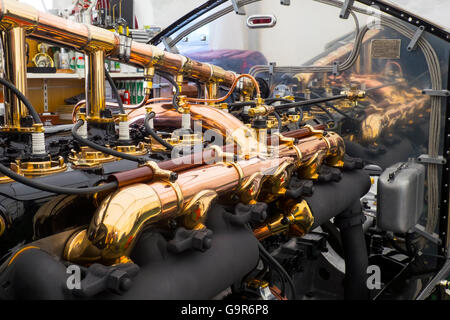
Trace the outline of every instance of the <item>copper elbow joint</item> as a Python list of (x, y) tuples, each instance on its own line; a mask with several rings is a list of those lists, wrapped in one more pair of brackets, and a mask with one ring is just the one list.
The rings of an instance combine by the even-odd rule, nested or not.
[(83, 230), (74, 236), (67, 242), (65, 250), (65, 257), (68, 261), (84, 263), (101, 260), (107, 263), (113, 263), (123, 256), (128, 256), (134, 246), (138, 236), (143, 229), (143, 227), (149, 223), (157, 221), (161, 218), (162, 205), (159, 197), (153, 188), (145, 184), (136, 184), (124, 188), (106, 197), (96, 211), (90, 225), (87, 230)]

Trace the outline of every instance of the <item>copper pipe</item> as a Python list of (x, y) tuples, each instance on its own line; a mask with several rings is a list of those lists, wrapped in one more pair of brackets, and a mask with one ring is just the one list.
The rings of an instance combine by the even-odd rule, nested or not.
[[(295, 138), (299, 139), (305, 137), (309, 135), (311, 131), (307, 128), (301, 128), (301, 129), (289, 131), (287, 132), (282, 132), (283, 136), (288, 137)], [(326, 130), (326, 129), (325, 125), (321, 124), (322, 125), (316, 125), (312, 127), (313, 129), (318, 130)]]
[[(221, 162), (225, 159), (217, 157), (219, 156), (215, 150), (211, 149), (206, 149), (206, 150), (189, 155), (170, 160), (162, 161), (158, 163), (159, 168), (176, 172), (181, 172), (194, 169), (215, 162)], [(136, 183), (150, 182), (153, 177), (153, 172), (151, 168), (147, 166), (146, 166), (114, 174), (108, 177), (108, 181), (114, 180), (118, 182), (118, 186), (121, 187)], [(313, 134), (309, 128), (302, 128), (304, 129), (297, 130), (293, 136), (298, 139), (305, 138)], [(326, 150), (328, 144), (322, 140), (314, 139), (315, 145), (309, 150), (316, 151)], [(222, 152), (230, 154), (236, 154), (236, 145), (230, 144), (222, 147)], [(310, 159), (314, 154), (310, 152), (304, 152), (303, 156), (305, 160)], [(296, 155), (294, 151), (291, 152), (284, 149), (285, 155), (295, 157)], [(273, 138), (278, 138), (277, 136), (268, 137), (268, 143)], [(316, 130), (320, 130), (321, 125), (313, 127)]]
[[(20, 27), (14, 27), (4, 32), (5, 56), (5, 68), (6, 76), (17, 88), (20, 91), (26, 95), (27, 93), (26, 66), (25, 41), (25, 30)], [(29, 113), (21, 101), (9, 90), (4, 90), (5, 104), (9, 106), (5, 108), (5, 127), (12, 128), (21, 128), (20, 119)]]
[(183, 214), (184, 209), (196, 195), (206, 190), (210, 190), (216, 193), (219, 197), (236, 191), (243, 186), (244, 182), (258, 175), (263, 182), (264, 176), (261, 172), (272, 172), (285, 164), (291, 164), (295, 162), (298, 167), (309, 166), (311, 157), (320, 153), (320, 159), (326, 161), (333, 160), (337, 157), (341, 159), (345, 153), (343, 140), (338, 135), (329, 133), (326, 137), (316, 135), (300, 140), (298, 144), (290, 146), (286, 145), (280, 146), (280, 156), (273, 159), (264, 159), (256, 157), (234, 163), (230, 162), (218, 163), (201, 167), (180, 173), (176, 184), (162, 181), (145, 184), (139, 183), (122, 188), (106, 197), (98, 208), (88, 229), (80, 232), (66, 244), (65, 259), (81, 263), (101, 260), (105, 263), (113, 263), (120, 257), (129, 255), (140, 233), (146, 225), (153, 224), (160, 221), (178, 217)]
[[(0, 4), (0, 8), (2, 15), (0, 25), (3, 29), (9, 29), (12, 25), (26, 28), (31, 38), (72, 48), (78, 51), (88, 52), (102, 49), (111, 60), (119, 60), (119, 36), (108, 30), (93, 26), (74, 22), (46, 13), (38, 11), (31, 6), (11, 0), (3, 0)], [(181, 55), (165, 52), (153, 46), (132, 41), (129, 63), (144, 67), (155, 66), (156, 69), (167, 71), (175, 75), (180, 74), (202, 81), (216, 81), (225, 86), (230, 86), (237, 77), (234, 72), (222, 70), (222, 68), (190, 60)], [(252, 83), (246, 79), (245, 87), (249, 88), (254, 87)]]
[(254, 77), (248, 74), (241, 74), (234, 80), (230, 88), (230, 89), (226, 95), (220, 98), (216, 99), (211, 99), (191, 98), (187, 98), (186, 100), (191, 102), (208, 103), (219, 103), (225, 101), (233, 92), (239, 80), (243, 78), (247, 78), (251, 80), (256, 91), (257, 97), (260, 97), (260, 90), (259, 85)]

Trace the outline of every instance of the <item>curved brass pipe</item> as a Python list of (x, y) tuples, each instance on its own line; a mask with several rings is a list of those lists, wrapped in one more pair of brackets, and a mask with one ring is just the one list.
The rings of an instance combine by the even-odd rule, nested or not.
[[(258, 157), (231, 163), (223, 162), (200, 167), (181, 173), (176, 183), (163, 181), (146, 184), (137, 184), (121, 188), (105, 198), (97, 210), (88, 229), (75, 234), (67, 243), (65, 251), (65, 259), (79, 263), (86, 263), (94, 261), (101, 261), (105, 263), (114, 263), (123, 256), (129, 255), (139, 235), (146, 226), (164, 220), (173, 219), (185, 215), (187, 209), (193, 206), (192, 200), (204, 190), (212, 190), (222, 199), (228, 199), (227, 195), (236, 194), (247, 203), (251, 203), (256, 199), (263, 188), (267, 189), (266, 181), (272, 182), (267, 178), (284, 173), (280, 169), (286, 170), (295, 166), (301, 169), (306, 167), (313, 166), (315, 171), (322, 161), (339, 166), (345, 152), (344, 143), (340, 136), (330, 133), (325, 137), (318, 131), (315, 135), (301, 140), (297, 143), (283, 143), (279, 148), (279, 156), (275, 158), (265, 159)], [(287, 181), (283, 179), (283, 183), (274, 180), (277, 188), (281, 189)]]
[[(189, 106), (192, 121), (200, 120), (204, 130), (213, 130), (220, 133), (224, 139), (224, 144), (234, 143), (238, 146), (240, 154), (250, 155), (262, 149), (261, 148), (256, 136), (256, 133), (231, 114), (220, 109), (205, 105), (193, 105)], [(173, 109), (172, 104), (152, 104), (152, 111), (156, 113), (155, 120), (155, 126), (159, 122), (162, 127), (164, 124), (177, 126), (181, 121), (181, 114)], [(129, 123), (132, 124), (143, 120), (146, 112), (144, 108), (133, 110), (128, 114)]]

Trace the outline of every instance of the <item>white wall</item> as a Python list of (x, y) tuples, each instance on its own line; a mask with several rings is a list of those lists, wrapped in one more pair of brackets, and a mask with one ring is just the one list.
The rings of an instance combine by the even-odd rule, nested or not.
[[(263, 1), (245, 7), (247, 16), (253, 14), (274, 14), (278, 20), (275, 27), (267, 29), (249, 29), (246, 25), (246, 17), (240, 16), (233, 13), (221, 18), (211, 25), (210, 36), (210, 42), (213, 49), (227, 48), (232, 49), (245, 49), (261, 51), (269, 61), (275, 61), (280, 65), (297, 65), (306, 61), (322, 52), (325, 44), (355, 29), (354, 19), (343, 20), (338, 17), (340, 9), (318, 3), (311, 0), (292, 0), (290, 6), (282, 6), (279, 1)], [(366, 21), (364, 16), (361, 21)]]
[(164, 28), (185, 14), (204, 3), (204, 0), (134, 0), (134, 9), (140, 28), (141, 28), (145, 25), (159, 26)]
[[(243, 7), (247, 15), (242, 16), (231, 13), (210, 24), (209, 39), (211, 49), (245, 49), (261, 51), (269, 61), (277, 61), (280, 65), (299, 64), (306, 61), (323, 51), (324, 44), (348, 32), (352, 31), (355, 27), (353, 19), (345, 20), (339, 19), (339, 9), (318, 3), (311, 0), (291, 0), (291, 6), (281, 6), (279, 0), (265, 0)], [(184, 8), (186, 13), (191, 9), (204, 1), (190, 0), (155, 0), (151, 2), (147, 0), (135, 0), (136, 14), (141, 26), (145, 24), (161, 26), (166, 26), (181, 16)], [(277, 25), (270, 29), (249, 29), (246, 25), (246, 17), (254, 13), (274, 14), (277, 19)]]

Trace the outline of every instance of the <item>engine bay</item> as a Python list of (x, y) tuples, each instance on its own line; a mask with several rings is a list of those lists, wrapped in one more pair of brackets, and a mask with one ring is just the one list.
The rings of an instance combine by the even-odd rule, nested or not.
[[(293, 38), (297, 32), (319, 37), (321, 30), (292, 29), (292, 51), (286, 52), (276, 38), (284, 23), (294, 23), (281, 18), (283, 12), (293, 12), (303, 5), (280, 0), (263, 7), (263, 0), (207, 1), (143, 43), (121, 29), (112, 33), (98, 20), (97, 25), (70, 21), (12, 0), (3, 0), (0, 5), (4, 107), (0, 122), (0, 300), (30, 299), (221, 300), (379, 300), (448, 299), (449, 254), (449, 92), (450, 31), (385, 1), (309, 0), (335, 17), (329, 23), (331, 29), (347, 23), (343, 35), (321, 46), (319, 54)], [(27, 96), (26, 39), (33, 39), (83, 53), (86, 62), (84, 98), (74, 105), (70, 125), (47, 125)], [(107, 60), (143, 68), (143, 99), (135, 104), (124, 103), (111, 71), (104, 67)], [(245, 19), (249, 34), (247, 42), (268, 50), (216, 44), (232, 37), (234, 24), (225, 19)], [(213, 24), (207, 39), (211, 47), (200, 49), (186, 39), (208, 24)], [(302, 54), (301, 45), (312, 54), (303, 63), (289, 64)], [(231, 29), (222, 40), (214, 31), (222, 27)], [(106, 100), (106, 87), (111, 88), (114, 100)], [(281, 53), (290, 59), (275, 60)]]

